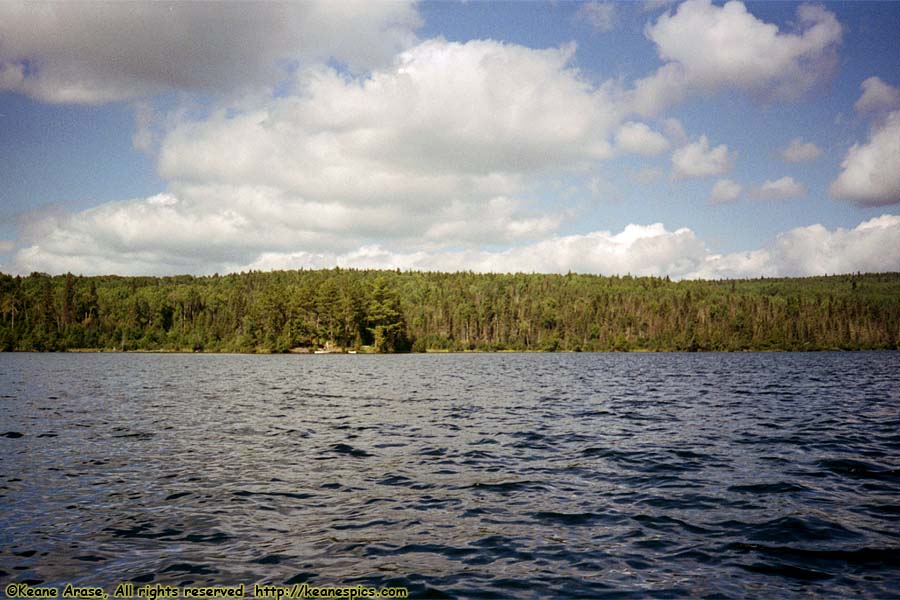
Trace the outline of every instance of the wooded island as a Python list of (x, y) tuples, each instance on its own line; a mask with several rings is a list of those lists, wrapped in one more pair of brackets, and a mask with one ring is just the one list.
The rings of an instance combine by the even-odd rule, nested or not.
[(805, 278), (671, 282), (668, 278), (566, 274), (485, 274), (333, 269), (242, 273), (222, 276), (124, 277), (32, 274), (26, 277), (0, 274), (0, 349), (7, 351), (60, 351), (82, 349), (132, 351), (283, 352), (329, 348), (375, 352), (468, 351), (642, 351), (845, 350), (900, 348), (900, 273), (849, 275)]

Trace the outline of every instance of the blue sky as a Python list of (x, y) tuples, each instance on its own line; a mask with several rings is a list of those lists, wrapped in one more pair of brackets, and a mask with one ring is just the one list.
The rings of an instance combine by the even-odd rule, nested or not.
[(343, 266), (449, 270), (623, 273), (706, 278), (807, 275), (900, 268), (900, 3), (854, 2), (817, 4), (688, 0), (680, 2), (499, 2), (240, 4), (0, 4), (0, 272), (167, 274)]

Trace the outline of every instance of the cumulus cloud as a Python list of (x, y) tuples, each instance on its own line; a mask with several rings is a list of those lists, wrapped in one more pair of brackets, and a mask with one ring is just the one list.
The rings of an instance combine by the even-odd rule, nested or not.
[[(646, 226), (629, 225), (616, 235), (605, 230), (587, 234), (560, 237), (496, 252), (477, 250), (462, 252), (448, 252), (432, 255), (417, 253), (406, 255), (389, 255), (396, 266), (401, 268), (451, 270), (471, 270), (487, 272), (559, 272), (628, 273), (644, 275), (663, 275), (667, 273), (682, 273), (702, 257), (705, 252), (704, 246), (689, 229), (680, 229), (674, 232), (668, 232), (661, 223)], [(373, 264), (365, 261), (355, 263), (360, 266)], [(378, 261), (386, 259), (385, 255), (378, 257)]]
[(54, 213), (31, 220), (20, 237), (16, 263), (29, 265), (32, 270), (113, 273), (123, 272), (156, 274), (202, 270), (225, 257), (251, 257), (264, 246), (273, 246), (285, 250), (299, 244), (320, 247), (340, 241), (305, 230), (295, 230), (289, 223), (270, 230), (271, 223), (252, 218), (264, 210), (268, 194), (260, 193), (255, 196), (248, 194), (246, 200), (258, 213), (254, 215), (236, 210), (240, 202), (221, 202), (215, 211), (197, 201), (188, 201), (171, 194), (162, 194), (145, 199), (109, 203), (73, 214)]
[[(595, 86), (573, 66), (574, 44), (541, 50), (491, 41), (414, 40), (419, 17), (412, 4), (328, 3), (229, 5), (216, 8), (221, 18), (209, 20), (206, 5), (96, 5), (0, 5), (0, 87), (52, 102), (101, 103), (169, 91), (225, 92), (205, 114), (156, 115), (151, 105), (137, 104), (134, 146), (158, 154), (158, 172), (170, 182), (166, 194), (110, 203), (79, 212), (32, 215), (14, 246), (0, 246), (10, 257), (3, 270), (127, 274), (215, 273), (249, 269), (346, 266), (456, 270), (626, 273), (680, 277), (810, 274), (822, 264), (864, 271), (898, 264), (898, 217), (888, 215), (848, 231), (811, 226), (782, 234), (773, 247), (726, 255), (713, 254), (690, 228), (670, 230), (661, 224), (630, 224), (620, 232), (594, 231), (562, 237), (558, 229), (576, 213), (542, 206), (534, 190), (546, 189), (547, 177), (580, 178), (618, 151), (655, 156), (677, 145), (672, 157), (674, 178), (713, 177), (730, 171), (736, 156), (723, 144), (712, 148), (706, 135), (691, 144), (678, 120), (659, 121), (661, 133), (634, 119), (632, 100), (660, 106), (691, 93), (735, 86), (763, 96), (789, 97), (818, 81), (841, 31), (830, 12), (801, 7), (798, 33), (783, 33), (751, 16), (738, 1), (719, 7), (692, 0), (646, 30), (666, 63), (630, 95), (616, 81)], [(740, 195), (740, 185), (724, 178), (716, 183), (710, 200)], [(782, 67), (777, 74), (759, 63), (756, 51)], [(587, 187), (597, 194), (610, 193), (596, 178)], [(660, 172), (650, 167), (636, 177), (656, 178)], [(233, 102), (246, 85), (257, 91)], [(278, 82), (278, 94), (258, 90)], [(731, 64), (747, 60), (746, 75)], [(350, 66), (324, 66), (327, 58)], [(657, 89), (655, 100), (640, 94)]]
[(837, 228), (830, 230), (819, 224), (796, 228), (778, 235), (771, 248), (720, 255), (711, 254), (686, 277), (712, 279), (726, 277), (793, 277), (858, 272), (879, 272), (896, 271), (900, 265), (900, 215), (883, 215), (865, 222), (852, 229)]
[(708, 201), (712, 204), (721, 204), (733, 202), (739, 198), (742, 191), (742, 186), (730, 179), (720, 179), (714, 184)]
[(591, 1), (582, 4), (576, 15), (577, 19), (588, 24), (597, 31), (604, 32), (611, 31), (615, 26), (618, 20), (618, 14), (616, 5), (611, 2), (603, 2)]
[(159, 132), (155, 128), (158, 118), (154, 110), (150, 104), (142, 101), (135, 104), (135, 131), (132, 137), (132, 144), (134, 148), (145, 153), (150, 153), (158, 141)]
[(337, 199), (346, 202), (371, 202), (384, 197), (414, 201), (460, 196), (474, 189), (488, 195), (511, 195), (510, 182), (514, 174), (540, 172), (561, 167), (587, 166), (612, 154), (608, 138), (621, 118), (605, 87), (594, 88), (568, 66), (575, 50), (573, 45), (541, 51), (489, 41), (473, 41), (463, 44), (431, 39), (400, 55), (393, 67), (364, 78), (349, 78), (330, 68), (315, 68), (301, 73), (294, 92), (242, 111), (222, 110), (199, 122), (179, 122), (162, 143), (159, 164), (161, 175), (178, 180), (245, 182), (271, 185), (313, 197)]
[(672, 153), (673, 175), (676, 179), (707, 177), (724, 174), (733, 168), (735, 158), (735, 154), (729, 151), (725, 143), (711, 148), (707, 136), (702, 135), (697, 142), (691, 143), (677, 149)]
[(814, 160), (822, 154), (822, 150), (812, 142), (805, 142), (800, 137), (792, 139), (786, 148), (781, 150), (781, 156), (786, 162), (795, 163), (810, 161)]
[(900, 107), (900, 88), (895, 87), (885, 82), (876, 76), (872, 76), (863, 81), (860, 87), (864, 91), (853, 107), (858, 113), (863, 114), (885, 110), (891, 110)]
[(683, 125), (679, 119), (675, 118), (668, 118), (663, 121), (663, 125), (667, 135), (672, 143), (676, 145), (682, 145), (688, 142), (689, 138)]
[(633, 174), (633, 179), (639, 183), (646, 185), (654, 182), (662, 178), (664, 174), (664, 170), (659, 167), (643, 167)]
[(669, 150), (670, 144), (667, 138), (644, 123), (630, 121), (623, 124), (616, 134), (616, 144), (619, 149), (625, 152), (649, 156), (659, 155)]
[(835, 273), (896, 271), (900, 266), (900, 215), (883, 215), (864, 222), (852, 229), (838, 228), (832, 231), (820, 225), (797, 228), (779, 235), (771, 252), (770, 262), (777, 267), (777, 274), (781, 276), (796, 276)]
[[(886, 215), (866, 221), (854, 228), (830, 230), (818, 224), (797, 228), (779, 235), (771, 247), (717, 255), (688, 227), (671, 231), (661, 224), (629, 225), (619, 232), (601, 231), (520, 242), (504, 250), (428, 248), (419, 243), (413, 250), (387, 246), (382, 242), (359, 243), (333, 231), (316, 231), (316, 222), (303, 229), (284, 228), (273, 231), (231, 208), (214, 217), (173, 195), (165, 194), (146, 199), (107, 205), (63, 217), (45, 217), (35, 227), (34, 236), (21, 245), (2, 270), (23, 273), (34, 271), (85, 273), (156, 274), (229, 272), (251, 270), (342, 267), (495, 272), (568, 272), (670, 276), (676, 278), (709, 278), (775, 276), (800, 276), (861, 271), (876, 272), (897, 270), (900, 265), (900, 215)], [(520, 216), (513, 219), (524, 231), (512, 231), (513, 237), (543, 230), (543, 226)], [(502, 199), (493, 210), (495, 216), (509, 213), (508, 202)], [(346, 214), (345, 219), (365, 219), (364, 215)]]
[(369, 2), (352, 0), (340, 2), (266, 3), (83, 3), (0, 3), (0, 90), (20, 92), (47, 102), (92, 104), (131, 99), (169, 91), (234, 92), (275, 84), (283, 75), (281, 67), (302, 61), (335, 59), (361, 71), (390, 63), (396, 52), (412, 45), (421, 20), (412, 2)]
[[(579, 160), (609, 157), (610, 147), (606, 139), (619, 119), (618, 109), (603, 88), (593, 88), (567, 66), (575, 50), (573, 44), (544, 51), (490, 41), (473, 41), (461, 44), (432, 39), (400, 55), (392, 68), (373, 73), (369, 78), (350, 79), (327, 67), (302, 72), (293, 95), (270, 99), (257, 109), (219, 112), (200, 122), (181, 122), (162, 144), (160, 163), (161, 172), (168, 177), (236, 178), (243, 181), (272, 177), (287, 187), (305, 187), (311, 177), (357, 178), (388, 164), (394, 175), (408, 176), (411, 170), (437, 179), (449, 172), (478, 174), (538, 170)], [(380, 186), (363, 185), (367, 194)], [(344, 188), (345, 182), (328, 181)], [(368, 166), (343, 172), (347, 167)]]
[(454, 202), (438, 211), (439, 221), (430, 225), (423, 235), (425, 241), (432, 241), (444, 246), (449, 241), (455, 244), (472, 243), (487, 244), (508, 243), (525, 239), (534, 239), (544, 237), (556, 231), (565, 218), (565, 214), (537, 214), (528, 212), (521, 201), (503, 197), (496, 197), (489, 200), (486, 204), (477, 206), (461, 202)]
[(21, 235), (15, 264), (55, 272), (210, 272), (251, 264), (260, 257), (301, 252), (339, 255), (378, 243), (398, 251), (418, 247), (428, 251), (525, 242), (550, 236), (572, 213), (563, 209), (549, 212), (527, 199), (548, 175), (588, 174), (597, 161), (613, 155), (612, 140), (623, 117), (610, 89), (587, 82), (571, 64), (575, 45), (541, 50), (489, 41), (454, 43), (436, 39), (415, 45), (399, 55), (390, 66), (359, 75), (323, 65), (303, 68), (275, 95), (260, 95), (234, 103), (225, 102), (200, 116), (186, 112), (159, 120), (149, 109), (138, 104), (136, 146), (158, 148), (158, 170), (169, 182), (169, 192), (152, 198), (109, 203), (84, 212), (36, 217)]
[(879, 124), (872, 132), (867, 143), (863, 144), (856, 143), (848, 151), (841, 165), (841, 172), (829, 188), (829, 192), (835, 197), (847, 200), (861, 206), (882, 206), (900, 203), (900, 110), (889, 114), (883, 123)]
[(396, 232), (402, 228), (400, 224), (414, 219), (388, 207), (375, 210), (348, 210), (287, 198), (277, 191), (263, 188), (232, 189), (186, 188), (177, 194), (167, 193), (143, 199), (109, 203), (73, 214), (51, 214), (32, 220), (21, 235), (15, 263), (50, 272), (139, 273), (154, 274), (219, 271), (227, 264), (244, 264), (266, 251), (287, 252), (296, 249), (348, 251), (359, 243), (359, 238), (349, 240), (343, 230), (355, 230), (360, 237), (368, 230), (390, 231), (390, 225), (396, 221)]
[(759, 186), (753, 191), (753, 195), (759, 198), (781, 200), (796, 198), (804, 195), (806, 191), (803, 185), (797, 182), (791, 176), (785, 176), (776, 180), (767, 180)]
[[(479, 249), (399, 252), (377, 243), (341, 250), (328, 244), (316, 247), (314, 240), (306, 240), (305, 249), (299, 252), (287, 244), (260, 245), (262, 238), (238, 215), (228, 212), (218, 219), (205, 220), (192, 217), (189, 209), (178, 209), (179, 200), (170, 196), (159, 196), (143, 201), (135, 201), (130, 207), (108, 206), (75, 215), (64, 222), (46, 223), (42, 240), (18, 250), (12, 262), (13, 269), (20, 272), (35, 270), (70, 271), (78, 273), (148, 273), (159, 274), (185, 271), (191, 263), (195, 272), (231, 271), (249, 269), (347, 267), (493, 271), (622, 273), (683, 276), (690, 273), (708, 257), (708, 251), (692, 231), (685, 228), (670, 232), (662, 224), (630, 225), (617, 234), (605, 231), (546, 239), (499, 252)], [(141, 218), (141, 225), (131, 220), (132, 212)], [(203, 230), (206, 244), (195, 235)], [(240, 240), (235, 248), (226, 240)]]
[(776, 25), (763, 22), (750, 13), (742, 2), (734, 0), (718, 7), (707, 0), (686, 0), (674, 13), (666, 12), (653, 24), (646, 28), (645, 35), (656, 44), (659, 56), (665, 63), (656, 73), (635, 83), (633, 98), (635, 109), (641, 114), (654, 114), (693, 93), (714, 93), (723, 89), (741, 89), (765, 100), (798, 98), (831, 73), (836, 62), (836, 49), (842, 39), (842, 27), (833, 14), (821, 7), (803, 4), (797, 10), (797, 32), (781, 32)]
[(181, 186), (178, 193), (166, 193), (143, 199), (109, 203), (73, 214), (57, 212), (37, 215), (29, 221), (19, 240), (13, 266), (20, 271), (166, 274), (184, 272), (212, 273), (250, 264), (261, 256), (289, 254), (302, 247), (306, 253), (346, 253), (366, 244), (369, 239), (422, 248), (503, 243), (520, 243), (550, 235), (568, 215), (538, 214), (522, 201), (501, 197), (491, 198), (481, 208), (459, 202), (416, 214), (400, 206), (349, 207), (305, 201), (267, 187)]

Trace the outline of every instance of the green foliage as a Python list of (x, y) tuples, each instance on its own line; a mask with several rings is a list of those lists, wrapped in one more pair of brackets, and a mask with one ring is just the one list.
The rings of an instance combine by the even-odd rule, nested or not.
[(368, 295), (370, 299), (366, 313), (367, 329), (374, 339), (373, 344), (378, 352), (388, 352), (405, 351), (408, 347), (405, 324), (401, 310), (400, 298), (397, 292), (390, 287), (389, 280), (385, 277), (380, 276), (373, 281)]
[(900, 348), (900, 273), (781, 279), (671, 282), (667, 279), (577, 275), (438, 273), (332, 269), (317, 271), (253, 272), (211, 277), (87, 277), (34, 273), (25, 278), (0, 274), (0, 351), (51, 351), (81, 349), (226, 352), (286, 352), (326, 347), (384, 352), (427, 351), (695, 351), (889, 349)]

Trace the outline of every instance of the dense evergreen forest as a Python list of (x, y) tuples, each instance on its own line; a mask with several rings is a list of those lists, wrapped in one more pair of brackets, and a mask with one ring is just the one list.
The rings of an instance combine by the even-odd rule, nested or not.
[(23, 278), (0, 274), (0, 350), (55, 351), (76, 349), (241, 352), (282, 352), (329, 348), (384, 352), (444, 350), (591, 351), (900, 349), (900, 273), (803, 278), (673, 282), (662, 278), (577, 275), (440, 273), (333, 269), (314, 271), (255, 272), (197, 277), (50, 276), (39, 272)]

